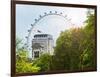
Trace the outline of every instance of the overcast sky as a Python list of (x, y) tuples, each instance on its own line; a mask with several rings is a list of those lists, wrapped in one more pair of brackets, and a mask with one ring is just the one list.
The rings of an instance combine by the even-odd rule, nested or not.
[[(53, 38), (55, 42), (61, 32), (62, 31), (63, 31), (72, 27), (79, 27), (83, 26), (84, 23), (82, 23), (86, 20), (86, 16), (87, 10), (86, 8), (78, 8), (62, 7), (46, 6), (30, 5), (21, 5), (17, 4), (16, 7), (16, 36), (17, 36), (23, 40), (24, 42), (26, 41), (25, 36), (29, 35), (28, 34), (28, 33), (27, 29), (28, 31), (31, 27), (31, 23), (32, 24), (36, 21), (33, 19), (38, 19), (40, 14), (42, 16), (43, 16), (45, 11), (47, 14), (50, 13), (51, 10), (54, 14), (55, 11), (57, 11), (57, 13), (61, 13), (61, 11), (63, 16), (67, 15), (67, 21), (66, 19), (60, 16), (54, 15), (50, 16), (50, 15), (45, 17), (38, 22), (35, 26), (34, 29), (32, 32), (31, 38), (30, 41), (33, 38), (34, 34), (37, 34), (34, 30), (39, 30), (43, 33), (50, 34), (54, 37)], [(71, 19), (70, 23), (68, 20)], [(75, 25), (72, 25), (73, 24)]]

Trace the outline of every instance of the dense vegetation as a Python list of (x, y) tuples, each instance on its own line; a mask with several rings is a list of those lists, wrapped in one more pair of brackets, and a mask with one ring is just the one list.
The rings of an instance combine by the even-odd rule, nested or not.
[(32, 61), (28, 59), (27, 54), (28, 56), (28, 51), (24, 50), (26, 49), (19, 48), (19, 43), (20, 45), (21, 41), (17, 39), (16, 45), (17, 47), (16, 52), (17, 50), (16, 54), (17, 52), (16, 59), (16, 72), (22, 73), (25, 72), (38, 72), (47, 71), (64, 70), (72, 71), (77, 70), (82, 70), (80, 71), (88, 69), (94, 69), (96, 65), (95, 58), (96, 57), (95, 54), (96, 53), (95, 48), (96, 47), (95, 44), (95, 36), (96, 38), (95, 33), (95, 18), (94, 14), (93, 14), (90, 12), (88, 12), (87, 17), (87, 21), (86, 19), (84, 26), (85, 24), (85, 27), (79, 28), (72, 28), (69, 30), (68, 30), (61, 32), (61, 33), (56, 42), (56, 47), (54, 49), (54, 55), (52, 56), (48, 54), (44, 54), (39, 57), (38, 59), (32, 60)]

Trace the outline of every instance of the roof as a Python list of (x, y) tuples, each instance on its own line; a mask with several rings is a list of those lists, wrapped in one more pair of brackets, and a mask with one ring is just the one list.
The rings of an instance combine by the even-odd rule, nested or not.
[(33, 38), (38, 37), (43, 37), (52, 36), (49, 34), (37, 34), (33, 36), (35, 37)]

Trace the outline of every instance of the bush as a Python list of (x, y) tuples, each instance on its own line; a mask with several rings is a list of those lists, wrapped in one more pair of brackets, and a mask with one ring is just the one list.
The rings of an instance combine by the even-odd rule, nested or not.
[(40, 71), (49, 71), (50, 70), (50, 66), (51, 56), (48, 54), (42, 54), (38, 59), (33, 62), (33, 66), (41, 67), (40, 68), (39, 72)]

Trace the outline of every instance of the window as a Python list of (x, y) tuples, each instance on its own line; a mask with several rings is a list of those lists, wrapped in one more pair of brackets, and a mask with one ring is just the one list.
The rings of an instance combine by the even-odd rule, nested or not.
[(34, 52), (34, 58), (38, 58), (39, 56), (39, 51), (35, 51), (37, 52)]

